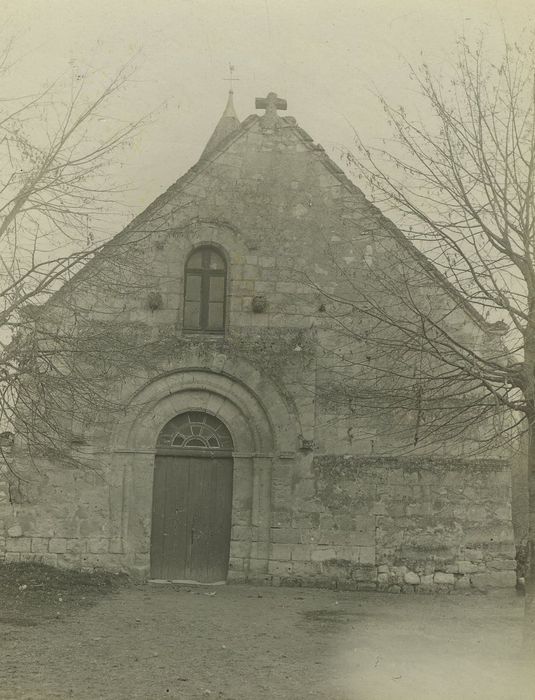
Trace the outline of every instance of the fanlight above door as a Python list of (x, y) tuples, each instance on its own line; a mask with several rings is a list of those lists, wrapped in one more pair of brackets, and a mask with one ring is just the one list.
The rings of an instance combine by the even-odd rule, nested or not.
[(159, 434), (157, 442), (157, 449), (196, 450), (224, 451), (229, 452), (233, 450), (233, 443), (231, 435), (225, 425), (217, 418), (207, 413), (201, 412), (188, 412), (176, 416), (166, 424)]

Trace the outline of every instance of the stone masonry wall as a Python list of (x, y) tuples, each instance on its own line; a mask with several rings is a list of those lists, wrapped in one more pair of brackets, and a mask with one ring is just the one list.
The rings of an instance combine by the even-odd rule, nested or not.
[[(276, 585), (311, 586), (358, 590), (376, 590), (394, 592), (470, 590), (515, 586), (516, 566), (510, 511), (510, 477), (508, 463), (497, 460), (409, 459), (324, 455), (313, 458), (301, 455), (286, 476), (291, 488), (272, 493), (272, 517), (267, 573), (251, 570), (248, 559), (256, 544), (251, 541), (251, 526), (241, 519), (233, 521), (229, 580), (258, 582)], [(86, 569), (102, 568), (114, 571), (129, 571), (129, 563), (141, 559), (134, 551), (128, 560), (121, 540), (110, 533), (109, 491), (103, 480), (91, 475), (50, 471), (33, 497), (38, 505), (32, 508), (32, 495), (27, 493), (26, 502), (4, 480), (0, 484), (0, 520), (4, 528), (0, 543), (4, 561), (35, 561), (56, 566)], [(146, 546), (140, 542), (141, 558), (147, 560)]]
[(96, 568), (117, 568), (117, 555), (121, 550), (120, 542), (111, 538), (109, 530), (109, 490), (102, 474), (97, 474), (82, 470), (60, 470), (43, 460), (39, 465), (40, 475), (34, 473), (32, 481), (18, 483), (0, 469), (0, 558), (8, 562), (25, 561), (42, 563), (55, 566), (91, 569)]
[(335, 586), (347, 589), (393, 591), (426, 591), (515, 586), (515, 549), (512, 536), (510, 502), (510, 475), (508, 463), (496, 460), (403, 459), (324, 455), (314, 458), (311, 478), (294, 485), (292, 517), (285, 523), (273, 523), (270, 571), (277, 583), (300, 585), (306, 580), (308, 585)]

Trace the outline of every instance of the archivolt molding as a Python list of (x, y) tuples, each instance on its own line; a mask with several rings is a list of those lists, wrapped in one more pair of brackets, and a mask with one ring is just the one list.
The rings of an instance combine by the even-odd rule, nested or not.
[(178, 227), (171, 228), (169, 233), (173, 236), (179, 234), (180, 240), (187, 243), (190, 250), (194, 247), (201, 245), (213, 245), (219, 247), (229, 258), (229, 252), (235, 249), (237, 244), (243, 247), (245, 253), (248, 249), (243, 232), (226, 220), (218, 219), (201, 219), (195, 218)]
[(151, 381), (135, 393), (127, 404), (124, 415), (118, 422), (113, 433), (111, 447), (113, 451), (149, 451), (154, 449), (158, 433), (167, 421), (179, 413), (194, 410), (206, 411), (222, 420), (229, 429), (233, 438), (236, 452), (270, 454), (277, 452), (293, 452), (296, 448), (297, 435), (301, 433), (297, 416), (289, 408), (275, 387), (252, 368), (248, 367), (248, 379), (252, 379), (253, 387), (227, 371), (227, 362), (225, 362), (225, 370), (217, 371), (204, 367), (176, 369)]

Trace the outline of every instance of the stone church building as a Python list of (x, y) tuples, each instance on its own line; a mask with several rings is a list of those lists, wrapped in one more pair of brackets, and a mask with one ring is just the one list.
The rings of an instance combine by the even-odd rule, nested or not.
[[(127, 227), (79, 275), (77, 284), (68, 284), (47, 303), (46, 319), (82, 333), (82, 321), (110, 337), (124, 328), (134, 350), (148, 360), (110, 380), (102, 406), (89, 418), (70, 415), (73, 449), (86, 456), (94, 467), (62, 466), (43, 455), (32, 473), (26, 499), (5, 496), (0, 503), (1, 543), (7, 561), (36, 560), (63, 567), (104, 568), (152, 579), (211, 583), (229, 581), (338, 587), (354, 590), (426, 590), (515, 585), (515, 550), (512, 530), (510, 469), (506, 454), (473, 455), (466, 440), (451, 435), (441, 438), (439, 449), (405, 448), (404, 431), (415, 431), (412, 416), (386, 407), (382, 418), (370, 409), (338, 404), (322, 358), (335, 358), (341, 341), (332, 324), (341, 323), (333, 310), (341, 273), (337, 261), (377, 285), (378, 267), (396, 269), (419, 261), (411, 245), (292, 118), (283, 114), (287, 103), (272, 93), (255, 104), (260, 113), (238, 121), (230, 94), (228, 104), (198, 162)], [(494, 341), (489, 328), (433, 272), (429, 286), (455, 308), (451, 316), (455, 329), (482, 344)], [(114, 270), (115, 259), (124, 259), (127, 250), (130, 262), (102, 283), (98, 269)], [(129, 292), (110, 282), (115, 274), (125, 280)], [(24, 448), (14, 457), (24, 466)]]

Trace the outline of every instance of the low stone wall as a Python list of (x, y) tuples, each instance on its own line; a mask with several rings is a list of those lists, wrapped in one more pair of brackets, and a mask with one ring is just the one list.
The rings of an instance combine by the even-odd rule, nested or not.
[(8, 529), (8, 537), (0, 539), (0, 546), (4, 546), (5, 550), (4, 561), (9, 562), (36, 562), (64, 568), (85, 569), (103, 569), (113, 571), (123, 571), (128, 568), (124, 566), (121, 541), (104, 538), (73, 538), (51, 537), (29, 537), (22, 534), (18, 525)]
[(516, 586), (516, 564), (511, 512), (511, 483), (509, 462), (498, 460), (473, 460), (425, 458), (394, 458), (324, 455), (313, 458), (312, 477), (294, 483), (293, 512), (289, 522), (274, 522), (268, 578), (273, 584), (333, 587), (354, 590), (375, 590), (395, 592), (466, 590)]
[[(109, 489), (103, 477), (95, 472), (56, 468), (44, 459), (28, 467), (28, 481), (18, 481), (4, 469), (0, 468), (0, 559), (7, 562), (32, 561), (66, 568), (124, 570), (121, 540), (109, 536)], [(19, 461), (15, 465), (23, 472), (24, 464)]]

